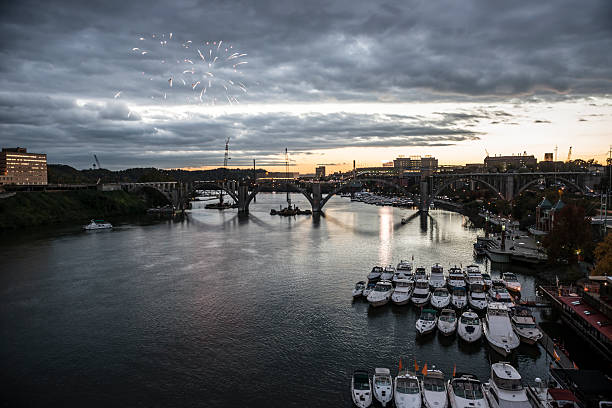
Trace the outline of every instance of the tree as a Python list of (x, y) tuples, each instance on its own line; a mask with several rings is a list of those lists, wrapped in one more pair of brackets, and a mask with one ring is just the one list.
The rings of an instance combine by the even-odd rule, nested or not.
[(608, 276), (612, 275), (612, 234), (608, 233), (603, 241), (598, 244), (594, 251), (596, 262), (596, 264), (592, 274), (596, 276)]
[(590, 222), (585, 218), (585, 212), (583, 208), (568, 204), (555, 214), (554, 224), (552, 230), (544, 240), (543, 244), (547, 249), (549, 259), (551, 262), (566, 261), (571, 264), (576, 263), (581, 255), (588, 252), (592, 247)]

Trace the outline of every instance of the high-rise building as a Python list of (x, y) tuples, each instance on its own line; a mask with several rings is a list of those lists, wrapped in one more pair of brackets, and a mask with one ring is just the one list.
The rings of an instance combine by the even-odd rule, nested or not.
[(553, 153), (544, 153), (544, 161), (547, 162), (552, 162), (554, 161), (553, 157)]
[(414, 171), (419, 171), (421, 166), (421, 158), (418, 156), (412, 156), (407, 158), (400, 156), (393, 161), (395, 169), (409, 170)]
[(420, 165), (421, 169), (426, 169), (434, 171), (437, 170), (438, 166), (438, 161), (436, 158), (429, 156), (425, 156), (420, 159)]
[(18, 148), (2, 148), (0, 155), (0, 184), (31, 185), (47, 185), (47, 161), (46, 154), (34, 153), (28, 153), (26, 148), (16, 147)]
[(326, 175), (326, 167), (324, 166), (318, 166), (317, 168), (316, 166), (315, 172), (316, 178), (321, 179), (319, 178), (324, 178)]

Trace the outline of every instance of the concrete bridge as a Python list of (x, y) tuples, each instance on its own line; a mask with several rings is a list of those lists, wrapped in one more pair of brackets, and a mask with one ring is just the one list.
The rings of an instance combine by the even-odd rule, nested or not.
[[(561, 182), (577, 191), (585, 193), (590, 190), (588, 186), (594, 184), (589, 172), (568, 172), (546, 173), (542, 172), (524, 173), (475, 173), (451, 174), (437, 173), (428, 175), (416, 173), (407, 177), (386, 177), (378, 173), (374, 174), (367, 172), (356, 172), (347, 178), (330, 182), (308, 182), (294, 181), (286, 183), (282, 181), (273, 182), (229, 181), (197, 181), (190, 183), (170, 182), (122, 183), (121, 188), (127, 191), (135, 191), (144, 187), (157, 189), (178, 209), (184, 209), (195, 190), (215, 189), (223, 191), (237, 203), (239, 213), (249, 213), (249, 205), (262, 190), (279, 184), (297, 193), (304, 195), (309, 202), (314, 213), (321, 212), (328, 201), (334, 196), (346, 190), (362, 188), (363, 184), (372, 182), (389, 186), (406, 195), (410, 195), (407, 185), (417, 185), (420, 193), (420, 210), (427, 211), (430, 203), (448, 187), (467, 182), (472, 190), (479, 184), (489, 189), (500, 199), (511, 201), (528, 188), (542, 182), (551, 181)], [(326, 194), (321, 191), (328, 190)]]

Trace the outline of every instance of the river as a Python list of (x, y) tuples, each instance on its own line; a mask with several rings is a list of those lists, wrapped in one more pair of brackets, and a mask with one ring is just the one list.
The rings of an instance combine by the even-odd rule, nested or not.
[[(73, 227), (0, 236), (0, 313), (2, 325), (0, 356), (4, 393), (14, 403), (35, 406), (185, 406), (350, 407), (350, 374), (356, 368), (389, 367), (395, 375), (400, 357), (407, 366), (427, 364), (442, 369), (448, 377), (454, 370), (473, 373), (483, 380), (488, 379), (490, 362), (502, 359), (484, 344), (468, 347), (451, 338), (434, 335), (417, 340), (414, 325), (418, 311), (413, 307), (388, 305), (374, 310), (364, 301), (353, 301), (350, 293), (356, 281), (364, 279), (374, 264), (385, 265), (414, 257), (415, 264), (428, 267), (439, 261), (445, 268), (478, 262), (484, 271), (492, 268), (487, 261), (473, 259), (472, 244), (482, 231), (470, 227), (466, 216), (442, 210), (432, 210), (429, 215), (402, 225), (399, 220), (415, 210), (372, 206), (335, 196), (326, 206), (324, 217), (301, 216), (289, 218), (269, 215), (269, 210), (284, 203), (284, 194), (259, 194), (248, 218), (238, 218), (236, 211), (204, 210), (204, 203), (196, 203), (188, 218), (182, 222), (122, 223), (111, 231), (85, 232)], [(527, 381), (546, 376), (549, 360), (541, 347), (521, 345), (510, 359)], [(520, 274), (524, 296), (534, 295), (534, 279)], [(304, 197), (292, 195), (301, 208), (310, 208)]]

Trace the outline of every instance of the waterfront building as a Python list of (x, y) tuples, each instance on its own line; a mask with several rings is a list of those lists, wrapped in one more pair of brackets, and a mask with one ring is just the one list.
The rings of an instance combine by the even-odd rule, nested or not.
[(400, 156), (393, 160), (394, 166), (397, 169), (419, 171), (421, 166), (421, 158), (418, 156), (414, 156), (406, 157)]
[(47, 185), (47, 161), (46, 154), (36, 153), (28, 153), (26, 148), (18, 147), (14, 148), (2, 148), (0, 155), (0, 184), (31, 185)]
[(526, 153), (522, 155), (500, 156), (492, 156), (494, 157), (487, 156), (484, 160), (484, 164), (485, 168), (490, 169), (496, 168), (500, 171), (504, 172), (511, 169), (528, 168), (535, 168), (537, 164), (537, 159), (532, 155), (526, 155)]

